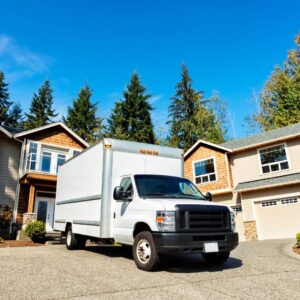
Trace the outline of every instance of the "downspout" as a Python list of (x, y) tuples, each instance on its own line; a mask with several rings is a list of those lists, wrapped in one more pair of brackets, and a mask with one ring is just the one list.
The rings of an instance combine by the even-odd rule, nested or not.
[(25, 148), (27, 140), (28, 139), (24, 139), (23, 141), (16, 138), (14, 139), (22, 143), (20, 159), (19, 165), (19, 169), (17, 179), (17, 183), (15, 197), (14, 209), (13, 214), (13, 219), (10, 228), (10, 235), (12, 234), (13, 228), (13, 224), (16, 224), (19, 200), (20, 185), (19, 181), (21, 177), (23, 167), (25, 152)]

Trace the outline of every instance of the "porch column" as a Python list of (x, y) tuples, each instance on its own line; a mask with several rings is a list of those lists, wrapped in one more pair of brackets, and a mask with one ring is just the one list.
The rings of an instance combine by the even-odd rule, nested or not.
[(29, 213), (33, 213), (34, 207), (35, 192), (36, 190), (34, 185), (32, 184), (31, 183), (30, 188), (29, 195), (28, 208), (27, 212)]

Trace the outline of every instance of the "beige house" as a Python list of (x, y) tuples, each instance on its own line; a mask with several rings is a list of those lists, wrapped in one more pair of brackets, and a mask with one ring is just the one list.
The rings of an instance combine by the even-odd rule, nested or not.
[(300, 231), (300, 123), (293, 125), (232, 141), (220, 145), (199, 141), (185, 153), (185, 176), (194, 182), (203, 192), (212, 191), (214, 201), (230, 205), (237, 212), (237, 228), (240, 236), (240, 240), (288, 238), (294, 238), (296, 233)]
[(87, 143), (65, 125), (64, 123), (54, 123), (30, 130), (24, 131), (17, 130), (4, 126), (0, 126), (0, 164), (1, 168), (0, 175), (0, 204), (2, 207), (7, 206), (13, 210), (13, 222), (20, 228), (30, 219), (36, 219), (44, 221), (48, 232), (52, 231), (54, 211), (54, 203), (56, 188), (56, 182), (57, 172), (60, 164), (77, 154), (89, 146)]

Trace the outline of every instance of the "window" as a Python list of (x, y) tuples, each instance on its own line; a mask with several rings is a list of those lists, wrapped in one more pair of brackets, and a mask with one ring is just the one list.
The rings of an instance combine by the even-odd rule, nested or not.
[(38, 144), (34, 142), (30, 142), (29, 145), (29, 153), (27, 161), (27, 167), (26, 165), (27, 170), (36, 170), (37, 156), (37, 152)]
[(81, 151), (77, 150), (73, 150), (72, 153), (73, 158), (74, 157), (81, 153)]
[(283, 199), (281, 200), (281, 204), (285, 205), (290, 204), (298, 203), (298, 199), (296, 198), (286, 198), (288, 199)]
[(41, 158), (41, 171), (44, 172), (50, 172), (51, 164), (52, 154), (51, 152), (43, 151)]
[(236, 206), (231, 208), (233, 209), (235, 213), (242, 212), (242, 206)]
[(216, 181), (216, 176), (215, 169), (214, 160), (212, 157), (211, 159), (201, 160), (203, 161), (194, 162), (194, 166), (195, 180), (196, 184), (201, 184), (208, 183), (214, 181)]
[(277, 205), (277, 201), (275, 200), (271, 201), (266, 201), (261, 203), (262, 207), (276, 206)]
[(121, 180), (120, 186), (122, 186), (124, 190), (125, 198), (130, 198), (128, 199), (132, 198), (133, 194), (133, 190), (132, 181), (130, 177), (126, 177)]
[(287, 159), (286, 150), (284, 145), (278, 145), (280, 146), (276, 146), (264, 149), (259, 150), (260, 160), (261, 161), (262, 173), (266, 174), (267, 173), (279, 171), (289, 169), (289, 163)]
[(56, 172), (58, 172), (58, 167), (63, 164), (66, 160), (66, 155), (64, 154), (58, 154), (57, 157), (57, 163)]

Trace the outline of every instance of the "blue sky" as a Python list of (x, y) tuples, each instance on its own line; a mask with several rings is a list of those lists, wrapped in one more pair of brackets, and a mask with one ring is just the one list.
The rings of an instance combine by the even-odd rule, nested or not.
[[(258, 94), (276, 64), (281, 64), (285, 58), (288, 50), (294, 47), (294, 37), (300, 30), (300, 2), (295, 0), (279, 1), (242, 1), (238, 0), (230, 1), (173, 1), (162, 0), (142, 1), (95, 1), (90, 0), (18, 1), (11, 0), (1, 2), (0, 35), (0, 69), (4, 71), (10, 86), (11, 99), (21, 103), (23, 108), (27, 109), (34, 93), (45, 79), (49, 79), (54, 90), (55, 108), (60, 114), (64, 114), (81, 87), (88, 83), (93, 90), (93, 101), (99, 101), (99, 112), (102, 117), (108, 117), (115, 101), (119, 100), (133, 71), (138, 71), (144, 84), (153, 96), (151, 100), (154, 107), (153, 119), (158, 132), (164, 132), (167, 110), (176, 83), (180, 78), (180, 64), (185, 63), (188, 67), (194, 82), (194, 87), (205, 92), (207, 98), (217, 91), (228, 104), (228, 112), (232, 118), (237, 137), (244, 136), (247, 132), (243, 126), (245, 116), (254, 110), (253, 89)], [(230, 125), (228, 135), (234, 135)]]

